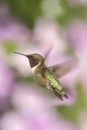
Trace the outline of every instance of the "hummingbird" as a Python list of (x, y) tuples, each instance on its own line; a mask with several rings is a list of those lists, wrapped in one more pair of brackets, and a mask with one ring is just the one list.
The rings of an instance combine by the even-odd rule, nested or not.
[[(64, 75), (70, 71), (73, 67), (75, 62), (73, 61), (75, 60), (69, 60), (62, 63), (59, 63), (59, 64), (47, 67), (45, 63), (45, 59), (41, 55), (36, 53), (32, 54), (24, 54), (17, 52), (12, 52), (20, 55), (22, 55), (28, 58), (30, 64), (31, 70), (32, 68), (33, 75), (36, 81), (40, 86), (48, 91), (50, 90), (55, 93), (55, 94), (59, 99), (63, 101), (63, 99), (64, 97), (68, 99), (68, 97), (62, 86), (59, 81), (58, 78), (62, 77)], [(47, 55), (46, 56), (47, 58)]]

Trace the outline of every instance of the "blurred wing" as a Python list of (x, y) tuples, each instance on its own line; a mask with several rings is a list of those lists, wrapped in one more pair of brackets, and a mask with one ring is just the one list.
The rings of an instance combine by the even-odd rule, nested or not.
[(57, 77), (58, 78), (59, 78), (63, 76), (69, 72), (71, 70), (76, 67), (77, 63), (76, 59), (71, 59), (73, 60), (69, 60), (62, 63), (56, 64), (58, 65), (50, 66), (49, 68)]
[(44, 58), (45, 62), (47, 58), (53, 47), (53, 45), (52, 43), (50, 47), (45, 54)]

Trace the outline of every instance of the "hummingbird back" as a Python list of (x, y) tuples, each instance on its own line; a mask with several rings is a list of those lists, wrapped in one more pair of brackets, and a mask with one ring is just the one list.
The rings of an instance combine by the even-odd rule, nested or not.
[(44, 78), (46, 79), (49, 84), (49, 85), (57, 96), (62, 100), (64, 99), (62, 99), (64, 95), (67, 99), (68, 98), (62, 87), (59, 82), (55, 75), (47, 68), (44, 68)]

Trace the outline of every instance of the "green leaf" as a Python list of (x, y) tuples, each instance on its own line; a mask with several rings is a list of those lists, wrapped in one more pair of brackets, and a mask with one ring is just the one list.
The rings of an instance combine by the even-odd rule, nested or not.
[(10, 54), (11, 53), (16, 49), (17, 49), (17, 45), (12, 41), (10, 40), (5, 40), (3, 43), (3, 48), (6, 54)]
[(47, 17), (49, 17), (55, 19), (57, 17), (62, 15), (64, 11), (61, 5), (60, 6), (60, 1), (62, 0), (43, 0), (42, 2), (42, 6), (43, 14)]
[(64, 7), (65, 12), (63, 13), (64, 14), (57, 18), (57, 19), (60, 24), (64, 26), (68, 24), (71, 20), (73, 20), (77, 18), (82, 20), (86, 20), (87, 22), (87, 5), (79, 5), (79, 4), (76, 6), (70, 6), (67, 0), (61, 0), (60, 4), (62, 7), (63, 9)]
[(42, 14), (42, 10), (40, 4), (41, 6), (41, 0), (16, 0), (18, 1), (14, 0), (8, 0), (8, 3), (10, 7), (11, 11), (13, 14), (14, 15), (16, 16), (21, 20), (27, 25), (32, 28), (36, 19)]

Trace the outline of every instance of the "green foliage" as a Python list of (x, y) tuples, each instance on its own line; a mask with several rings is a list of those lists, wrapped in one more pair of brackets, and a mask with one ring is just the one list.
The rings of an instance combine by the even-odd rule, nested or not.
[(13, 41), (9, 40), (5, 40), (3, 43), (3, 50), (4, 50), (6, 54), (10, 54), (11, 53), (16, 49), (17, 49), (17, 46)]
[(42, 3), (43, 14), (47, 17), (53, 18), (54, 19), (61, 16), (64, 12), (64, 11), (61, 5), (60, 4), (61, 0), (43, 0)]
[(1, 3), (7, 1), (5, 0), (0, 0)]
[(70, 21), (79, 18), (77, 19), (87, 20), (87, 5), (79, 5), (79, 4), (76, 6), (70, 6), (68, 2), (69, 1), (63, 0), (61, 0), (60, 4), (62, 7), (62, 9), (63, 7), (65, 11), (62, 16), (58, 17), (58, 22), (59, 20), (60, 24), (65, 25), (69, 23)]
[[(52, 6), (52, 2), (49, 1), (51, 0), (48, 0), (48, 5), (46, 6), (45, 4), (46, 8), (43, 13), (43, 8), (45, 8), (41, 6), (45, 6), (41, 4), (45, 2), (44, 0), (16, 0), (18, 1), (12, 0), (3, 0), (7, 2), (13, 15), (17, 17), (29, 27), (33, 27), (35, 22), (37, 18), (43, 15), (44, 15), (44, 12), (45, 12), (45, 16), (50, 17), (51, 14), (52, 18), (57, 19), (57, 20), (61, 25), (65, 25), (68, 24), (69, 21), (74, 19), (77, 18), (85, 20), (87, 20), (87, 5), (79, 5), (79, 4), (75, 6), (70, 6), (67, 0), (59, 0), (56, 2), (57, 0), (54, 1), (53, 8)], [(0, 0), (1, 3), (3, 1), (1, 0)], [(47, 0), (46, 3), (47, 5)], [(57, 3), (57, 6), (56, 4)], [(55, 5), (55, 8), (54, 6)]]
[(67, 120), (72, 121), (73, 121), (75, 124), (78, 118), (78, 115), (86, 108), (86, 104), (84, 96), (84, 93), (81, 85), (79, 84), (78, 83), (76, 87), (77, 95), (76, 102), (71, 106), (58, 106), (58, 110), (62, 116), (66, 118)]
[(27, 25), (32, 28), (37, 17), (40, 16), (42, 11), (41, 10), (41, 5), (40, 7), (41, 0), (16, 0), (18, 1), (14, 0), (8, 0), (9, 5), (12, 13), (25, 23)]

